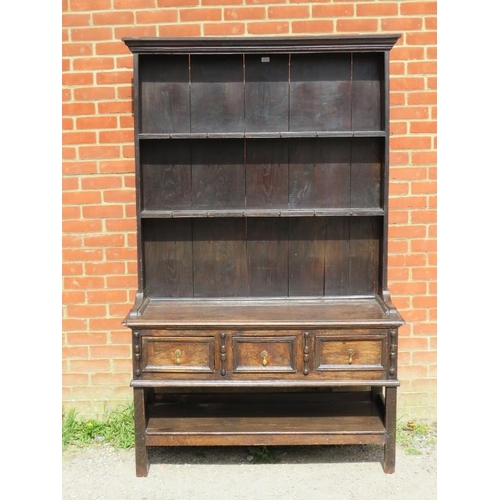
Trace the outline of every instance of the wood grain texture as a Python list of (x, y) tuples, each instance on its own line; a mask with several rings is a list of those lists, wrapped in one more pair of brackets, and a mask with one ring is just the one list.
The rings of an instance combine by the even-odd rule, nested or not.
[(351, 130), (351, 62), (349, 54), (293, 54), (291, 58), (290, 71), (291, 78), (290, 87), (290, 130), (295, 131)]
[(145, 269), (145, 288), (149, 297), (193, 297), (192, 224), (190, 220), (180, 219), (150, 219), (143, 221), (143, 238)]
[(198, 140), (192, 142), (192, 180), (193, 192), (192, 197), (193, 208), (221, 209), (226, 208), (245, 208), (245, 178), (244, 155), (244, 145), (242, 140), (222, 140), (218, 141)]
[(247, 132), (276, 131), (288, 131), (289, 99), (289, 87), (288, 83), (289, 63), (289, 55), (263, 54), (257, 55), (246, 55), (245, 60), (245, 127)]
[(140, 90), (141, 132), (150, 133), (190, 132), (189, 74), (188, 55), (140, 55)]
[(353, 130), (381, 130), (383, 108), (381, 105), (382, 101), (383, 83), (383, 54), (353, 54), (352, 83), (352, 126)]
[(246, 141), (246, 208), (288, 208), (288, 140), (275, 139), (255, 139)]
[(289, 193), (289, 208), (304, 208), (309, 207), (328, 208), (345, 207), (350, 206), (350, 139), (298, 139), (290, 142)]
[(141, 149), (142, 191), (142, 205), (145, 210), (168, 210), (186, 208), (190, 208), (192, 203), (191, 178), (191, 146), (189, 142), (184, 140), (174, 141), (148, 140), (143, 142)]
[(202, 219), (193, 221), (194, 297), (237, 297), (245, 296), (247, 292), (247, 267), (246, 254), (245, 221), (240, 219)]
[(382, 206), (381, 193), (381, 176), (383, 157), (383, 142), (375, 138), (356, 138), (351, 141), (351, 207), (362, 208), (378, 208)]
[(244, 125), (243, 60), (242, 55), (211, 55), (207, 56), (191, 55), (191, 132), (244, 132)]

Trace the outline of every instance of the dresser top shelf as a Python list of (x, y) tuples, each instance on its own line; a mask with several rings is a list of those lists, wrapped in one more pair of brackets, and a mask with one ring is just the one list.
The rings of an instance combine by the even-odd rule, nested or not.
[(142, 304), (131, 312), (124, 322), (128, 327), (147, 327), (151, 328), (170, 327), (257, 327), (261, 328), (272, 327), (325, 327), (329, 326), (342, 327), (399, 327), (405, 322), (394, 309), (390, 309), (381, 299), (374, 297), (320, 298), (311, 299), (305, 298), (227, 299), (152, 299), (146, 298)]

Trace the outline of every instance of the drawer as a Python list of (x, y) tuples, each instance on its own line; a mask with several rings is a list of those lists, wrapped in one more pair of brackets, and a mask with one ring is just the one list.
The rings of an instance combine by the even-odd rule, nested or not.
[(386, 351), (386, 335), (379, 335), (367, 337), (359, 336), (350, 336), (342, 337), (338, 336), (320, 335), (316, 335), (314, 348), (315, 354), (315, 371), (322, 371), (349, 370), (384, 370)]
[(142, 372), (169, 372), (192, 373), (214, 373), (215, 369), (214, 359), (215, 347), (214, 336), (179, 337), (169, 336), (164, 337), (156, 336), (142, 336)]
[(232, 337), (232, 347), (233, 373), (271, 373), (296, 372), (296, 336), (242, 336), (236, 335)]

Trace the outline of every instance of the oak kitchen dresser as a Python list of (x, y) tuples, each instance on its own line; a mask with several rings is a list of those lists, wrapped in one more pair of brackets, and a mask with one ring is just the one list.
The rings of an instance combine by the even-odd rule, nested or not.
[(134, 305), (124, 322), (132, 331), (133, 369), (137, 477), (149, 474), (148, 448), (156, 446), (382, 444), (384, 472), (394, 472), (397, 377), (397, 337), (404, 321), (391, 302), (387, 284), (389, 116), (389, 52), (400, 35), (373, 35), (278, 38), (123, 38), (134, 59), (133, 89), (137, 204), (138, 289)]

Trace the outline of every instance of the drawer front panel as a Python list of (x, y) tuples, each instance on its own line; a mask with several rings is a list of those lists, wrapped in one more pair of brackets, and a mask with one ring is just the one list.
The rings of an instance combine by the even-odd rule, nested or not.
[(292, 373), (296, 372), (296, 336), (261, 337), (241, 336), (233, 336), (232, 343), (233, 373), (280, 373), (287, 372)]
[(318, 335), (315, 339), (315, 370), (320, 371), (355, 370), (384, 370), (385, 348), (386, 339), (383, 336), (378, 338), (362, 339), (358, 337), (347, 337), (343, 338)]
[(213, 336), (181, 337), (162, 337), (144, 336), (142, 341), (143, 345), (143, 364), (142, 373), (153, 372), (211, 373), (215, 373), (215, 368), (214, 359), (215, 345)]

